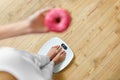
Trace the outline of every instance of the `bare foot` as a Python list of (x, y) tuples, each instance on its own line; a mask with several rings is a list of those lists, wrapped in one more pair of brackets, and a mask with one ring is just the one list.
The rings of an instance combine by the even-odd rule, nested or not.
[(64, 60), (66, 56), (66, 52), (63, 50), (62, 50), (51, 60), (56, 64), (54, 65), (58, 64)]
[(49, 51), (47, 55), (50, 59), (51, 61), (62, 49), (58, 44), (57, 46), (53, 46)]

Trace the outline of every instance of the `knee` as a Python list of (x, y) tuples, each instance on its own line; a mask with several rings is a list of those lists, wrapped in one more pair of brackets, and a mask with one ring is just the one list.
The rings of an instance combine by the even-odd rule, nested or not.
[(17, 78), (11, 74), (7, 72), (1, 71), (0, 72), (0, 80), (17, 80)]

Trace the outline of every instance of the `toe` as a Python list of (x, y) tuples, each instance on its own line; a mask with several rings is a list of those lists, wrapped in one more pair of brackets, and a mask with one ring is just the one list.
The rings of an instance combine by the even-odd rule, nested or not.
[(54, 46), (51, 48), (58, 48), (60, 46), (58, 45)]
[(56, 53), (60, 53), (58, 52), (62, 51), (62, 47), (59, 47), (56, 51)]
[(62, 54), (66, 52), (63, 50), (62, 49), (59, 53), (60, 53), (61, 56)]
[(61, 48), (60, 47), (60, 45), (58, 45), (57, 49)]
[(64, 59), (66, 56), (66, 52), (64, 50), (61, 54), (61, 55)]

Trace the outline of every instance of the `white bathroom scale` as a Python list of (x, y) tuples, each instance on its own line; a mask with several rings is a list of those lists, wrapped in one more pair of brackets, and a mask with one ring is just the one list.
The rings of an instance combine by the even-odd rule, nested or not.
[(55, 37), (51, 39), (44, 44), (38, 53), (38, 54), (43, 55), (47, 55), (48, 52), (52, 46), (60, 45), (65, 51), (66, 53), (66, 57), (64, 61), (56, 65), (55, 66), (53, 72), (55, 73), (59, 72), (65, 68), (66, 66), (67, 68), (67, 66), (72, 60), (74, 55), (73, 54), (72, 50), (70, 48), (64, 41), (57, 37)]

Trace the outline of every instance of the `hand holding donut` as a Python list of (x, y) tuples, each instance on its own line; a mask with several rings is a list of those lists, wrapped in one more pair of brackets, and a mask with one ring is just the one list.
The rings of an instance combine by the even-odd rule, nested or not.
[(47, 9), (43, 9), (38, 11), (34, 14), (28, 18), (24, 20), (9, 24), (10, 25), (4, 25), (0, 27), (0, 39), (4, 39), (6, 38), (18, 36), (27, 34), (36, 33), (41, 33), (50, 31), (57, 32), (62, 32), (66, 30), (70, 24), (71, 20), (71, 18), (69, 14), (66, 10), (62, 9), (55, 8), (57, 9), (49, 8), (45, 8)]
[(29, 24), (29, 28), (31, 29), (31, 33), (37, 33), (48, 32), (49, 31), (47, 27), (45, 27), (44, 22), (45, 17), (47, 12), (53, 8), (46, 8), (41, 10), (40, 10), (35, 13), (28, 18), (27, 21)]
[(66, 30), (70, 24), (71, 20), (71, 18), (68, 11), (64, 10), (65, 9), (55, 8), (56, 9), (51, 8), (48, 8), (38, 11), (34, 14), (28, 18), (29, 22), (30, 22), (30, 26), (32, 33), (38, 33), (51, 31), (56, 32), (62, 32)]

